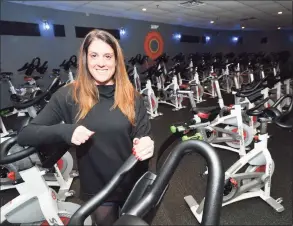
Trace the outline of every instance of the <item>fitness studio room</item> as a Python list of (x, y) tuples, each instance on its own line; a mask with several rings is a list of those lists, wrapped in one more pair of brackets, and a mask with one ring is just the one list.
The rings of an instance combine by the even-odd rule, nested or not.
[(0, 33), (1, 37), (0, 82), (1, 90), (1, 128), (0, 169), (1, 225), (122, 225), (292, 225), (293, 67), (293, 49), (292, 1), (216, 1), (196, 0), (174, 1), (14, 1), (2, 0), (1, 5)]

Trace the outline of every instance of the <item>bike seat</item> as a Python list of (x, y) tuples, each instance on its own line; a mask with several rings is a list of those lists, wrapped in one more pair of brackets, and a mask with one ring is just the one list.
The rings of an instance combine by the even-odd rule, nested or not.
[(190, 88), (191, 87), (187, 84), (181, 84), (179, 87), (180, 89), (184, 89), (185, 90)]
[(33, 80), (33, 78), (29, 76), (25, 76), (24, 79), (25, 81), (29, 81)]
[(196, 107), (192, 109), (193, 113), (197, 114), (197, 116), (201, 118), (203, 121), (204, 122), (209, 121), (213, 121), (219, 114), (221, 110), (220, 106), (216, 105), (218, 106), (201, 107)]
[(26, 81), (38, 80), (42, 78), (41, 76), (25, 76), (24, 79)]

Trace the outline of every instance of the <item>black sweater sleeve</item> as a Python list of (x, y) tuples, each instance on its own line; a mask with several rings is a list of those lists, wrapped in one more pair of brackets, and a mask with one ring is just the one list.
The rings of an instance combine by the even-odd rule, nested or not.
[(142, 97), (140, 95), (137, 99), (135, 109), (136, 113), (136, 117), (135, 126), (133, 127), (132, 134), (132, 139), (136, 138), (140, 138), (146, 136), (150, 136), (152, 139), (151, 128), (151, 124), (149, 118), (149, 116)]
[(68, 113), (66, 104), (67, 104), (66, 98), (63, 91), (58, 91), (53, 94), (49, 102), (39, 114), (28, 125), (21, 130), (18, 136), (18, 144), (22, 146), (32, 146), (34, 147), (47, 144), (52, 144), (56, 143), (65, 142), (70, 145), (72, 135), (75, 129), (79, 125), (75, 124), (68, 124), (68, 120), (64, 120), (69, 117), (64, 116)]

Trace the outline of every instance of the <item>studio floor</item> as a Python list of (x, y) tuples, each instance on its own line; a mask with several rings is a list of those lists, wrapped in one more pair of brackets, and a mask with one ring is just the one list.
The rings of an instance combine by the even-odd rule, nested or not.
[[(270, 137), (268, 147), (275, 162), (275, 171), (272, 180), (271, 196), (276, 199), (282, 196), (285, 209), (282, 213), (275, 212), (275, 210), (259, 198), (250, 199), (231, 204), (222, 208), (221, 217), (221, 225), (292, 225), (292, 168), (293, 134), (279, 128), (274, 125), (269, 125), (269, 131)], [(153, 221), (152, 225), (199, 225), (183, 198), (185, 195), (193, 195), (199, 202), (204, 196), (206, 185), (206, 178), (201, 177), (201, 173), (205, 164), (204, 159), (195, 154), (184, 157), (175, 172), (170, 182), (169, 187), (165, 195)], [(155, 141), (156, 151), (162, 150), (162, 145), (171, 134), (169, 128), (172, 123), (189, 119), (192, 115), (189, 108), (184, 109), (177, 112), (172, 111), (170, 106), (160, 106), (159, 110), (165, 115), (151, 120), (153, 133)], [(221, 158), (226, 169), (238, 159), (238, 154), (224, 150), (218, 150)], [(1, 191), (1, 206), (17, 195), (15, 190)], [(78, 195), (79, 191), (79, 181), (77, 178), (73, 183), (72, 187)], [(216, 99), (211, 99), (200, 104), (204, 106), (216, 104)], [(174, 142), (168, 149), (164, 151), (162, 160), (169, 154), (176, 142)], [(226, 105), (233, 103), (233, 99), (225, 94), (224, 99)], [(67, 201), (78, 202), (77, 198), (73, 197)], [(293, 124), (293, 114), (291, 114), (291, 121)], [(74, 157), (76, 153), (72, 153)]]

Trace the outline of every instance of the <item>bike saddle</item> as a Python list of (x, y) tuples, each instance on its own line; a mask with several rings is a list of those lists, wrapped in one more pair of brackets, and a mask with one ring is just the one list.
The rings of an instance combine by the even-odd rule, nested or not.
[(41, 79), (43, 77), (39, 76), (25, 76), (24, 79), (25, 81), (29, 81)]
[(179, 85), (180, 90), (181, 89), (184, 89), (185, 90), (190, 88), (191, 87), (187, 84), (183, 84)]
[(24, 76), (24, 80), (26, 81), (30, 81), (34, 79), (30, 76)]
[(200, 119), (201, 117), (202, 122), (212, 121), (220, 114), (221, 110), (220, 106), (218, 104), (217, 106), (201, 107), (196, 107), (192, 109), (192, 112), (196, 114)]

